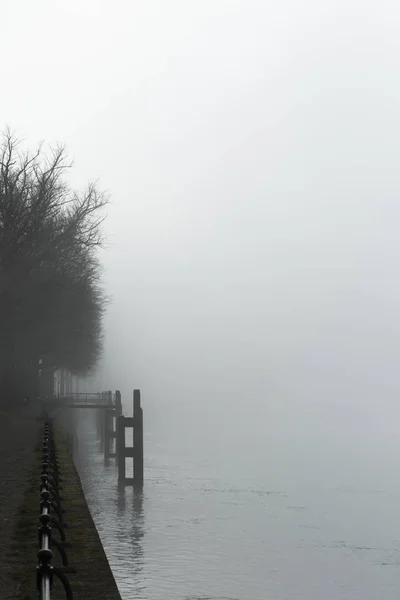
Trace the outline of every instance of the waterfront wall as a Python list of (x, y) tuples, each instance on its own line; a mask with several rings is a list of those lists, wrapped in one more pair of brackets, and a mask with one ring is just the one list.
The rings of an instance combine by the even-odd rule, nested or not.
[[(70, 420), (63, 410), (54, 416), (54, 436), (61, 480), (62, 508), (66, 510), (62, 520), (69, 525), (65, 531), (67, 546), (65, 547), (69, 564), (65, 573), (72, 586), (74, 600), (121, 600), (119, 592), (85, 498), (80, 480), (70, 451), (67, 432), (72, 430), (74, 417)], [(8, 493), (10, 501), (15, 498), (13, 486), (19, 484), (24, 492), (20, 500), (3, 511), (13, 525), (10, 536), (1, 540), (4, 547), (4, 565), (7, 571), (7, 577), (0, 578), (3, 584), (0, 597), (6, 599), (36, 600), (38, 596), (36, 585), (36, 571), (38, 546), (39, 500), (44, 420), (40, 417), (36, 418), (32, 416), (26, 423), (29, 428), (29, 435), (24, 431), (22, 418), (15, 419), (17, 424), (14, 429), (9, 425), (10, 434), (18, 435), (26, 445), (30, 459), (27, 465), (21, 463), (20, 459), (21, 453), (16, 453), (12, 471), (7, 471)], [(65, 592), (61, 583), (55, 576), (51, 596), (51, 600), (65, 600)], [(57, 549), (53, 548), (52, 565), (61, 568), (61, 560)], [(54, 538), (60, 540), (58, 530), (53, 526), (52, 531)]]
[(66, 531), (67, 539), (71, 546), (68, 550), (69, 562), (76, 572), (68, 574), (74, 594), (74, 600), (121, 600), (119, 592), (98, 533), (90, 513), (83, 491), (80, 479), (73, 460), (67, 439), (63, 411), (55, 417), (54, 430), (58, 461), (63, 480), (63, 505), (66, 509), (65, 520), (69, 526)]

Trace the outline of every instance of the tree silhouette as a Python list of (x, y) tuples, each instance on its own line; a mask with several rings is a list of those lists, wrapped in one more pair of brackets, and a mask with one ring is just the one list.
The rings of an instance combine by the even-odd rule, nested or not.
[(102, 244), (101, 227), (104, 217), (103, 209), (108, 200), (104, 193), (99, 192), (95, 184), (90, 184), (83, 193), (76, 192), (67, 185), (65, 175), (70, 166), (64, 147), (54, 148), (47, 156), (40, 147), (36, 153), (22, 152), (20, 142), (7, 130), (0, 145), (0, 382), (4, 402), (28, 392), (37, 393), (39, 362), (51, 369), (64, 367), (76, 374), (83, 374), (94, 367), (100, 355), (102, 346), (102, 320), (106, 299), (100, 285), (101, 270), (97, 250)]

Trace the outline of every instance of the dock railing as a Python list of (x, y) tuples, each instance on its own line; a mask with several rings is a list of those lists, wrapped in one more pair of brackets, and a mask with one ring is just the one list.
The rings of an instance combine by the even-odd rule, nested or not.
[[(62, 499), (60, 495), (60, 484), (61, 480), (54, 441), (52, 423), (47, 416), (44, 426), (43, 449), (40, 482), (40, 511), (38, 532), (39, 544), (37, 574), (37, 587), (39, 600), (51, 600), (51, 595), (54, 575), (60, 580), (64, 587), (66, 600), (74, 600), (71, 586), (65, 574), (65, 570), (68, 569), (68, 559), (65, 549), (65, 531), (66, 525), (63, 519), (64, 510), (61, 505)], [(55, 567), (52, 563), (53, 556), (52, 547), (57, 549), (62, 561), (62, 568)], [(60, 541), (56, 540), (52, 533), (52, 525), (59, 531)]]

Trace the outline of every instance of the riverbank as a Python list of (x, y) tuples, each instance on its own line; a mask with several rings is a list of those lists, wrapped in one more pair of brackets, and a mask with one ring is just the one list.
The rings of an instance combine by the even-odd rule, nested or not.
[[(1, 600), (32, 600), (36, 597), (37, 531), (39, 512), (39, 488), (42, 451), (43, 423), (33, 408), (19, 411), (7, 411), (0, 413), (0, 548), (1, 555), (0, 570)], [(87, 506), (78, 474), (76, 470), (61, 425), (55, 424), (55, 439), (60, 470), (63, 480), (63, 506), (66, 510), (65, 519), (69, 526), (65, 533), (70, 546), (66, 549), (70, 565), (75, 572), (66, 574), (74, 591), (74, 600), (89, 599), (120, 600), (120, 595), (99, 537)], [(51, 599), (66, 598), (61, 583), (55, 578)], [(59, 564), (58, 554), (55, 550), (53, 564)]]
[(67, 540), (72, 544), (67, 550), (69, 561), (72, 567), (76, 569), (76, 573), (68, 573), (68, 577), (74, 592), (74, 600), (121, 600), (121, 598), (98, 533), (90, 513), (83, 491), (80, 479), (71, 456), (62, 426), (56, 419), (54, 431), (58, 462), (64, 485), (62, 490), (63, 506), (66, 510), (65, 519), (69, 526), (66, 532)]

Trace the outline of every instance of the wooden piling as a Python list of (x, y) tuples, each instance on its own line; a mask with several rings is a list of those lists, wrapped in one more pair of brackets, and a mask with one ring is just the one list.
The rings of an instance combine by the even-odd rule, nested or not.
[(122, 414), (122, 406), (121, 393), (118, 389), (115, 393), (115, 432), (112, 437), (115, 437), (115, 455), (116, 463), (118, 466), (118, 458), (119, 454), (118, 449), (118, 420), (119, 418)]
[(112, 455), (111, 450), (111, 441), (114, 437), (113, 432), (114, 409), (106, 409), (102, 412), (104, 412), (104, 458), (107, 459)]
[(115, 402), (116, 416), (117, 418), (122, 415), (122, 404), (121, 393), (118, 389), (115, 393)]
[(98, 409), (95, 409), (95, 415), (96, 427), (96, 431), (97, 439), (101, 438), (100, 437), (100, 409), (96, 408)]
[[(133, 417), (123, 417), (121, 395), (119, 389), (115, 393), (115, 401), (111, 391), (102, 392), (98, 394), (86, 394), (86, 404), (80, 404), (78, 400), (75, 406), (83, 408), (93, 406), (94, 410), (93, 420), (96, 426), (97, 436), (100, 441), (100, 451), (104, 453), (104, 459), (115, 457), (118, 467), (118, 482), (124, 485), (142, 486), (144, 478), (143, 425), (143, 410), (141, 406), (141, 397), (140, 390), (135, 389), (133, 393)], [(133, 457), (133, 477), (126, 478), (126, 457)], [(133, 427), (133, 446), (126, 447), (126, 427)], [(95, 396), (93, 404), (88, 403), (88, 396)], [(112, 447), (116, 438), (115, 451)], [(72, 406), (74, 406), (72, 397)]]
[(101, 408), (103, 409), (99, 409), (99, 420), (100, 426), (99, 424), (100, 436), (100, 451), (104, 453), (105, 443), (105, 409)]
[(126, 475), (125, 470), (125, 417), (121, 414), (117, 419), (117, 445), (118, 467), (118, 482), (121, 484), (125, 484)]
[(143, 410), (141, 406), (141, 399), (140, 390), (136, 389), (133, 394), (133, 421), (134, 453), (134, 484), (139, 485), (143, 484), (144, 474), (143, 445)]
[[(125, 417), (122, 415), (117, 417), (117, 429), (116, 433), (117, 439), (117, 451), (116, 451), (118, 467), (118, 480), (120, 484), (127, 485), (143, 486), (143, 412), (141, 406), (140, 390), (134, 390), (133, 399), (133, 417)], [(134, 465), (134, 474), (133, 478), (126, 478), (126, 457), (133, 457)], [(126, 427), (133, 427), (133, 446), (126, 448)]]

